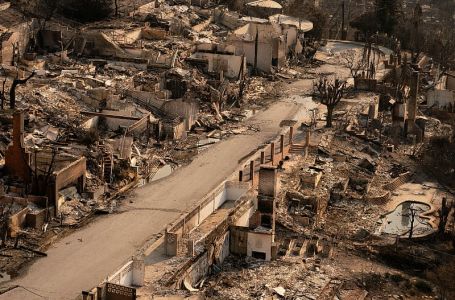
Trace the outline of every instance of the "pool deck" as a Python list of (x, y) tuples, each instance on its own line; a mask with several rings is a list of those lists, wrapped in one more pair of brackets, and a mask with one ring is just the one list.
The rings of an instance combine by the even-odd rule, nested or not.
[[(387, 203), (386, 208), (388, 214), (394, 211), (401, 203), (408, 201), (417, 202), (429, 205), (430, 209), (420, 214), (420, 217), (428, 220), (428, 224), (431, 225), (434, 230), (437, 230), (438, 219), (437, 215), (437, 211), (441, 208), (442, 198), (448, 196), (447, 194), (439, 184), (435, 182), (429, 181), (424, 178), (416, 178), (413, 182), (405, 183), (393, 192), (391, 200)], [(415, 235), (416, 238), (428, 235), (428, 234), (421, 235), (423, 236)]]

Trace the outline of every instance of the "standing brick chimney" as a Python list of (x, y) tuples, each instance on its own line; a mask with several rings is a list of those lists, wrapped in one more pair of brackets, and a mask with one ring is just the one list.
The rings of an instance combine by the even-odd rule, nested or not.
[(24, 181), (25, 183), (29, 183), (31, 178), (29, 165), (30, 161), (30, 154), (25, 151), (24, 142), (24, 116), (22, 112), (16, 111), (13, 115), (13, 139), (12, 144), (8, 148), (6, 152), (5, 161), (5, 165), (6, 169), (10, 175), (17, 177)]

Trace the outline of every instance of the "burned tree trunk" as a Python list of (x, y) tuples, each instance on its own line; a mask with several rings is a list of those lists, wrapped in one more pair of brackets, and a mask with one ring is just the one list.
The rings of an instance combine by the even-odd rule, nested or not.
[(14, 79), (9, 92), (10, 96), (10, 108), (13, 109), (15, 108), (16, 100), (16, 89), (18, 85), (25, 85), (35, 74), (35, 72), (32, 72), (31, 75), (24, 79), (20, 79), (16, 78)]
[(6, 81), (7, 79), (5, 78), (3, 82), (2, 89), (2, 91), (0, 93), (0, 109), (2, 110), (4, 109), (4, 105), (6, 101), (5, 92), (5, 87)]
[(335, 107), (333, 106), (327, 106), (327, 112), (326, 123), (326, 127), (330, 128), (334, 125), (332, 123), (333, 117), (333, 112)]
[(326, 127), (330, 128), (332, 125), (333, 116), (333, 112), (335, 108), (341, 100), (342, 97), (347, 84), (346, 82), (338, 79), (333, 80), (335, 81), (330, 81), (325, 77), (320, 77), (319, 81), (315, 85), (316, 90), (320, 99), (321, 103), (325, 105), (327, 108)]
[(450, 213), (451, 209), (451, 204), (450, 206), (447, 202), (447, 198), (443, 197), (442, 201), (442, 205), (439, 211), (439, 224), (438, 228), (439, 234), (444, 235), (445, 232), (445, 228), (448, 221), (448, 217)]

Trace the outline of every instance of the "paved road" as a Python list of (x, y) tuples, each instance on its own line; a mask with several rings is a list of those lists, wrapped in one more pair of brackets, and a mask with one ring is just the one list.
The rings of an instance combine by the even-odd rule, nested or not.
[[(198, 156), (191, 164), (176, 171), (168, 178), (136, 190), (133, 199), (134, 203), (128, 205), (123, 213), (101, 217), (59, 241), (47, 252), (48, 256), (38, 260), (19, 278), (6, 284), (22, 286), (46, 299), (73, 299), (80, 295), (81, 291), (92, 287), (100, 282), (110, 273), (118, 267), (151, 237), (164, 229), (166, 225), (178, 218), (181, 212), (188, 209), (235, 171), (238, 167), (238, 161), (253, 150), (275, 137), (281, 131), (279, 124), (281, 120), (292, 118), (303, 105), (288, 101), (282, 101), (274, 104), (267, 110), (259, 113), (247, 122), (259, 125), (262, 131), (249, 135), (234, 136), (215, 145)], [(17, 288), (5, 295), (0, 295), (0, 299), (29, 299), (24, 297), (25, 289)]]

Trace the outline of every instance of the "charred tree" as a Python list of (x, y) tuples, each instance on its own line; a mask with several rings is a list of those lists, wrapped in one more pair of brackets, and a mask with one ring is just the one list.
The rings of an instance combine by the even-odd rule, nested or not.
[(91, 22), (95, 21), (102, 20), (109, 17), (113, 12), (113, 0), (62, 0), (60, 5), (61, 11), (63, 15), (79, 22)]
[(347, 83), (339, 79), (336, 79), (332, 81), (327, 79), (326, 77), (320, 77), (318, 82), (315, 85), (316, 90), (317, 94), (320, 99), (321, 103), (325, 105), (327, 108), (326, 127), (332, 127), (333, 113), (335, 108), (341, 100), (345, 91)]
[(439, 234), (444, 235), (445, 231), (445, 228), (448, 221), (449, 214), (451, 210), (451, 204), (450, 206), (447, 202), (447, 198), (445, 197), (443, 197), (442, 201), (442, 205), (439, 211), (439, 224), (438, 228)]
[(2, 85), (2, 91), (0, 93), (0, 109), (2, 110), (4, 109), (4, 105), (6, 101), (5, 92), (5, 85), (7, 80), (6, 77), (5, 78)]
[(15, 108), (16, 100), (16, 90), (18, 85), (25, 85), (35, 74), (35, 72), (32, 72), (28, 77), (24, 79), (20, 79), (16, 78), (14, 79), (9, 92), (10, 96), (10, 108), (13, 109)]

